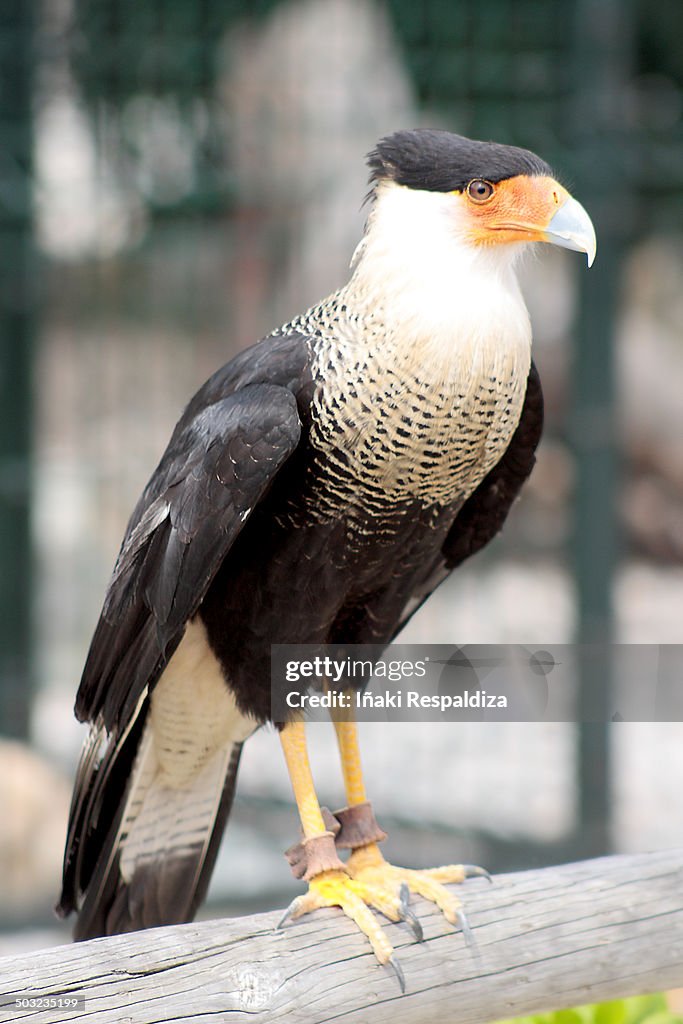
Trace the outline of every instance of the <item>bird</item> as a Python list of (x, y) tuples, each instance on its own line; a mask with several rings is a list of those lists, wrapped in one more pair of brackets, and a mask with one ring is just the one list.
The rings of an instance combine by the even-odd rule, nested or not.
[[(382, 138), (367, 156), (370, 178), (367, 222), (344, 286), (225, 363), (191, 398), (128, 523), (89, 649), (76, 699), (75, 716), (90, 727), (77, 770), (67, 830), (59, 915), (78, 912), (73, 936), (79, 940), (192, 920), (206, 892), (233, 799), (242, 744), (271, 719), (271, 644), (369, 644), (383, 650), (443, 579), (497, 535), (534, 464), (543, 422), (542, 386), (531, 353), (531, 325), (516, 273), (521, 255), (539, 241), (596, 256), (596, 235), (588, 214), (537, 154), (517, 147), (425, 128), (398, 130)], [(305, 720), (296, 711), (275, 722), (299, 814), (303, 838), (287, 852), (293, 872), (307, 887), (286, 911), (287, 924), (321, 907), (339, 906), (366, 936), (378, 961), (404, 978), (380, 915), (390, 921), (406, 920), (420, 939), (421, 927), (410, 905), (411, 893), (435, 902), (450, 923), (466, 926), (460, 899), (450, 886), (484, 870), (462, 864), (417, 870), (390, 865), (381, 852), (382, 831), (367, 795), (356, 726), (351, 716), (333, 715), (347, 805), (332, 814), (321, 809), (308, 759)]]

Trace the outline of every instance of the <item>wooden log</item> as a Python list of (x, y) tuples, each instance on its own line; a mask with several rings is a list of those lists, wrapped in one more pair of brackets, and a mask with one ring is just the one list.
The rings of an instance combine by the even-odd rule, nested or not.
[[(110, 1024), (136, 1024), (233, 1022), (307, 1024), (481, 1024), (501, 1018), (683, 986), (683, 851), (611, 857), (527, 872), (496, 876), (493, 885), (474, 878), (461, 887), (476, 945), (468, 948), (461, 933), (454, 931), (432, 905), (414, 900), (426, 937), (418, 945), (404, 927), (386, 923), (406, 978), (406, 995), (401, 995), (395, 975), (376, 963), (362, 934), (337, 910), (321, 911), (276, 931), (279, 913), (162, 928), (59, 947), (22, 957), (0, 960), (0, 1020), (48, 1024), (76, 1020)], [(75, 1009), (45, 1005), (45, 1000), (77, 997), (81, 1000)], [(17, 997), (35, 1001), (33, 1006), (16, 1006)]]

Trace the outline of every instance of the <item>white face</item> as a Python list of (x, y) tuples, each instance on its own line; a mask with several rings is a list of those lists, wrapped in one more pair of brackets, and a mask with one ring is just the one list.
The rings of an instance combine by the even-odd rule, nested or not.
[(462, 345), (468, 339), (475, 344), (504, 344), (528, 334), (528, 320), (514, 271), (515, 264), (530, 242), (544, 241), (586, 252), (590, 264), (595, 253), (595, 234), (588, 214), (554, 178), (540, 174), (519, 174), (494, 183), (476, 178), (457, 191), (441, 192), (408, 188), (386, 178), (378, 183), (366, 232), (354, 258), (354, 273), (349, 286), (356, 302), (369, 311), (381, 312), (384, 323), (397, 329), (407, 344), (433, 345), (444, 355), (456, 336)]
[[(437, 192), (413, 189), (386, 180), (378, 186), (373, 209), (370, 216), (366, 238), (375, 246), (400, 252), (409, 259), (414, 270), (426, 259), (431, 268), (453, 261), (470, 263), (494, 255), (494, 262), (486, 261), (489, 267), (510, 265), (520, 253), (522, 245), (484, 245), (477, 234), (477, 215), (480, 211), (472, 209), (471, 202), (460, 193)], [(419, 258), (414, 264), (412, 257)]]
[(526, 244), (481, 244), (473, 234), (470, 210), (460, 194), (415, 190), (387, 181), (379, 185), (365, 235), (354, 257), (354, 274), (350, 285), (358, 301), (382, 309), (383, 319), (400, 326), (402, 332), (416, 340), (444, 338), (444, 343), (452, 348), (454, 331), (463, 336), (499, 334), (497, 328), (505, 324), (508, 332), (528, 335), (528, 320), (513, 269)]

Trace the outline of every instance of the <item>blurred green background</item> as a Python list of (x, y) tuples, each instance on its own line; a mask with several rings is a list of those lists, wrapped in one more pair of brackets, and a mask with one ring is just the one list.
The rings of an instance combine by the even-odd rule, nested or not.
[[(545, 249), (523, 273), (549, 418), (537, 469), (502, 538), (437, 594), (411, 626), (411, 640), (549, 644), (573, 642), (676, 643), (682, 639), (683, 583), (683, 4), (673, 0), (494, 0), (478, 5), (449, 0), (4, 0), (0, 13), (0, 736), (0, 952), (66, 938), (51, 921), (73, 767), (83, 735), (70, 712), (85, 652), (129, 512), (189, 395), (225, 359), (341, 284), (363, 225), (364, 155), (378, 137), (400, 127), (435, 126), (530, 147), (543, 155), (594, 217), (599, 257), (589, 274), (578, 257)], [(680, 842), (681, 725), (466, 725), (454, 729), (397, 727), (372, 737), (368, 770), (379, 817), (392, 828), (393, 859), (425, 864), (461, 858), (497, 869)], [(237, 806), (218, 869), (211, 910), (249, 911), (285, 901), (294, 890), (280, 852), (297, 828), (277, 742), (265, 732), (248, 744)], [(610, 666), (582, 682), (583, 690), (609, 708)], [(324, 759), (316, 767), (325, 799), (339, 804), (337, 767)], [(327, 734), (311, 737), (315, 755), (326, 747)]]

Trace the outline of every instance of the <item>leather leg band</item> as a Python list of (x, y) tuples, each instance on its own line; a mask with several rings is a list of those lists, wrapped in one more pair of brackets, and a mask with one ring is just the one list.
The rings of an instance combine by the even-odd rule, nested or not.
[(376, 842), (380, 842), (386, 838), (386, 834), (377, 823), (370, 802), (343, 808), (333, 814), (325, 807), (321, 808), (327, 830), (324, 834), (300, 841), (284, 852), (295, 878), (307, 881), (322, 871), (338, 869), (346, 870), (345, 866), (336, 853), (337, 849), (354, 849)]
[(337, 869), (345, 870), (345, 866), (336, 853), (335, 840), (336, 835), (340, 830), (340, 824), (328, 809), (324, 807), (321, 810), (327, 831), (319, 836), (312, 837), (307, 840), (303, 839), (286, 850), (285, 855), (295, 878), (307, 880), (322, 871)]
[(335, 845), (334, 836), (330, 831), (307, 839), (286, 851), (286, 855), (295, 878), (307, 881), (324, 871), (337, 870), (346, 870), (344, 863), (338, 857)]
[(334, 811), (334, 816), (341, 826), (335, 840), (337, 848), (344, 849), (354, 849), (375, 842), (380, 842), (386, 838), (386, 833), (381, 829), (376, 820), (369, 801)]

